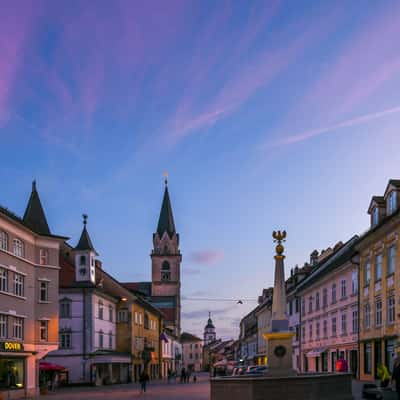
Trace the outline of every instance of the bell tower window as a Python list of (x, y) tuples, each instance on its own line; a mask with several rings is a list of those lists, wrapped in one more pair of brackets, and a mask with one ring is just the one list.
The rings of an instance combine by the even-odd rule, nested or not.
[(86, 259), (85, 255), (81, 255), (79, 261), (80, 259), (79, 263), (81, 266), (85, 266), (86, 264)]
[(169, 261), (164, 261), (162, 265), (161, 272), (161, 280), (164, 281), (169, 281), (171, 280), (171, 276), (170, 265), (168, 262)]

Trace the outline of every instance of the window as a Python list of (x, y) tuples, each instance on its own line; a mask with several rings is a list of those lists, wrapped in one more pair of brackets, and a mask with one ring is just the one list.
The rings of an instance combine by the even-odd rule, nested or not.
[(371, 309), (369, 304), (366, 304), (364, 307), (364, 325), (365, 329), (369, 329), (371, 325)]
[(198, 348), (198, 344), (197, 343), (194, 345), (195, 349), (197, 349)]
[(135, 324), (139, 324), (139, 316), (137, 311), (135, 311), (134, 316)]
[(102, 330), (100, 330), (99, 333), (99, 347), (102, 348), (104, 347), (104, 334)]
[(24, 276), (20, 274), (15, 273), (14, 278), (14, 294), (18, 296), (24, 296)]
[(320, 337), (320, 324), (318, 321), (316, 324), (316, 338), (319, 339)]
[(67, 299), (68, 300), (61, 300), (60, 302), (60, 306), (59, 313), (60, 318), (71, 318), (71, 301)]
[(305, 326), (302, 326), (302, 342), (305, 342), (306, 334), (306, 330)]
[(316, 304), (315, 306), (317, 312), (320, 308), (320, 296), (318, 291), (316, 294)]
[[(118, 311), (118, 322), (128, 322), (128, 315), (129, 315), (127, 310), (125, 309)], [(136, 325), (138, 323), (137, 316), (137, 312), (135, 312), (135, 321)]]
[(8, 316), (3, 314), (0, 314), (0, 338), (7, 338), (8, 336)]
[(342, 314), (341, 317), (341, 330), (343, 335), (347, 333), (347, 316), (346, 314)]
[(193, 357), (192, 353), (189, 354), (189, 359), (192, 359)]
[(104, 316), (104, 306), (102, 301), (100, 300), (99, 299), (98, 306), (98, 318), (102, 320), (103, 320)]
[(376, 309), (375, 316), (375, 322), (376, 326), (381, 326), (382, 324), (382, 300), (378, 299), (380, 300), (377, 300), (375, 305)]
[(298, 313), (299, 311), (299, 300), (297, 297), (295, 300), (295, 312)]
[(378, 225), (379, 221), (379, 209), (380, 208), (376, 207), (373, 209), (372, 216), (372, 225), (374, 226)]
[(49, 297), (48, 296), (48, 290), (49, 282), (45, 281), (40, 281), (40, 293), (39, 298), (41, 302), (47, 302)]
[(393, 244), (393, 246), (389, 247), (388, 254), (388, 275), (390, 275), (394, 273), (395, 271), (395, 260), (396, 252), (396, 248)]
[(41, 320), (40, 323), (40, 340), (43, 341), (47, 341), (48, 339), (48, 321), (46, 320)]
[(327, 325), (327, 320), (324, 320), (323, 323), (323, 334), (324, 338), (327, 338), (328, 337), (327, 332), (328, 332)]
[[(10, 369), (12, 372), (12, 380), (13, 388), (23, 389), (25, 386), (25, 362), (26, 364), (25, 358), (14, 358), (2, 357), (0, 360), (0, 376), (2, 377), (0, 380), (0, 391), (9, 389), (8, 385), (8, 381), (9, 381), (6, 377), (8, 376)], [(3, 396), (6, 397), (7, 395)]]
[(24, 257), (24, 243), (19, 239), (14, 239), (13, 242), (13, 251), (14, 255), (18, 256), (19, 257)]
[(382, 274), (382, 254), (380, 254), (375, 257), (375, 280), (376, 282), (381, 280)]
[(309, 303), (308, 312), (310, 315), (313, 311), (313, 304), (312, 300), (313, 300), (311, 296), (309, 298)]
[(24, 322), (23, 318), (15, 317), (13, 319), (13, 338), (18, 339), (23, 339)]
[(352, 271), (352, 294), (357, 294), (358, 292), (358, 272), (356, 271)]
[(85, 266), (86, 264), (86, 257), (85, 255), (81, 255), (79, 258), (79, 265), (81, 266)]
[(336, 284), (335, 282), (332, 286), (332, 304), (336, 303)]
[(169, 281), (171, 280), (171, 276), (170, 265), (168, 262), (169, 261), (164, 261), (162, 265), (161, 274), (161, 280), (164, 281)]
[(346, 280), (344, 279), (342, 279), (341, 284), (341, 297), (342, 299), (346, 298)]
[(293, 314), (293, 303), (291, 299), (288, 303), (289, 313), (290, 316), (294, 315)]
[(365, 266), (365, 271), (364, 269), (365, 274), (364, 279), (365, 277), (365, 286), (369, 285), (370, 284), (371, 274), (371, 269), (370, 262), (371, 261), (367, 260)]
[(393, 295), (388, 298), (388, 323), (390, 324), (394, 323), (395, 319), (395, 298)]
[(63, 349), (70, 349), (72, 346), (72, 334), (70, 330), (62, 330), (60, 333), (60, 348)]
[(139, 325), (143, 325), (143, 315), (140, 311), (139, 316)]
[(112, 349), (113, 345), (113, 338), (112, 331), (109, 331), (109, 349)]
[(372, 358), (372, 347), (370, 342), (364, 344), (364, 373), (367, 374), (371, 374)]
[(0, 291), (4, 292), (8, 292), (8, 272), (6, 269), (2, 268), (0, 268)]
[(195, 359), (198, 360), (198, 353), (195, 354)]
[(112, 322), (113, 322), (113, 308), (111, 304), (109, 306), (109, 321)]
[(358, 333), (358, 310), (356, 309), (355, 308), (352, 312), (352, 333)]
[(305, 314), (305, 300), (303, 297), (302, 301), (301, 310), (302, 315), (304, 316)]
[(396, 212), (396, 193), (395, 191), (391, 191), (388, 197), (387, 204), (388, 214), (392, 214), (395, 210)]
[(333, 317), (332, 320), (332, 336), (336, 336), (337, 333), (335, 332), (337, 331), (336, 326), (336, 317)]
[(327, 288), (324, 288), (323, 291), (323, 306), (324, 308), (327, 307), (328, 303), (328, 292)]
[(309, 339), (312, 340), (313, 332), (313, 325), (314, 324), (310, 323), (309, 328)]
[(145, 313), (144, 316), (144, 329), (149, 329), (149, 317), (147, 313)]
[(2, 231), (0, 231), (0, 249), (3, 250), (8, 251), (8, 234), (6, 232)]
[(40, 264), (43, 265), (47, 265), (48, 263), (48, 251), (45, 249), (40, 249)]

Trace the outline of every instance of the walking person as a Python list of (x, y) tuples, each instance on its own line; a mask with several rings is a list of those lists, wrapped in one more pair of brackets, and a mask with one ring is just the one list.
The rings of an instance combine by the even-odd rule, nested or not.
[(150, 379), (148, 373), (144, 369), (140, 375), (139, 379), (140, 387), (140, 394), (145, 393), (147, 388), (147, 383), (149, 380)]
[(392, 376), (392, 383), (394, 380), (398, 399), (399, 400), (400, 400), (400, 355), (398, 355), (394, 361), (393, 371)]
[(186, 379), (186, 372), (184, 366), (181, 371), (181, 375), (180, 380), (181, 383), (185, 383)]

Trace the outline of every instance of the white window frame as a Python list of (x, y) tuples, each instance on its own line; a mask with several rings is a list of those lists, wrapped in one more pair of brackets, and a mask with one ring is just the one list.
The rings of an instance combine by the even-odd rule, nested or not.
[(39, 302), (45, 303), (49, 302), (49, 283), (48, 281), (40, 280), (39, 283)]
[(0, 292), (3, 292), (8, 293), (8, 283), (9, 273), (7, 269), (3, 268), (0, 267)]
[(396, 247), (397, 246), (393, 245), (389, 247), (388, 252), (388, 276), (389, 276), (395, 273), (396, 265)]
[(342, 335), (348, 334), (347, 333), (347, 314), (343, 313), (341, 316), (341, 327)]
[(337, 302), (336, 283), (334, 283), (332, 284), (331, 293), (331, 303), (334, 304)]
[(358, 317), (358, 311), (357, 309), (353, 309), (352, 312), (352, 333), (358, 333), (359, 328)]
[(101, 329), (99, 332), (99, 348), (104, 348), (104, 333)]
[(337, 319), (336, 317), (332, 317), (331, 321), (332, 325), (332, 336), (337, 336)]
[(371, 326), (371, 308), (369, 304), (366, 304), (364, 307), (364, 325), (365, 329), (369, 329)]
[(0, 250), (8, 251), (9, 239), (9, 237), (6, 231), (0, 230)]
[(103, 320), (104, 318), (104, 305), (102, 300), (99, 300), (98, 303), (98, 319)]
[(71, 318), (72, 312), (72, 301), (68, 299), (64, 299), (60, 301), (59, 306), (60, 306), (59, 313), (59, 318)]
[(371, 263), (369, 259), (368, 259), (365, 264), (365, 273), (364, 277), (365, 281), (365, 286), (368, 286), (370, 284), (371, 278)]
[(24, 258), (25, 252), (24, 243), (21, 239), (17, 238), (14, 238), (13, 241), (13, 254), (18, 257)]
[(358, 271), (352, 271), (352, 294), (354, 295), (358, 293)]
[(382, 268), (383, 258), (382, 254), (378, 254), (375, 258), (375, 282), (379, 282), (382, 278)]
[(19, 339), (23, 340), (24, 338), (24, 319), (20, 317), (13, 317), (13, 338), (15, 339)]
[(346, 279), (342, 279), (341, 282), (341, 299), (345, 299), (346, 298), (346, 294), (347, 288), (346, 289), (347, 284)]
[(387, 206), (388, 214), (389, 215), (395, 212), (397, 208), (397, 204), (396, 198), (397, 194), (394, 190), (390, 192), (388, 196)]
[(72, 333), (70, 329), (60, 330), (60, 349), (71, 349), (72, 347)]
[(24, 275), (18, 273), (14, 273), (13, 288), (13, 294), (20, 297), (24, 297), (24, 287), (25, 279)]
[(395, 309), (395, 297), (394, 295), (390, 295), (388, 298), (388, 312), (387, 310), (388, 317), (387, 315), (388, 320), (388, 324), (392, 324), (394, 323), (396, 318)]
[(4, 314), (0, 314), (0, 338), (4, 339), (8, 337), (8, 315)]
[(46, 249), (42, 249), (41, 247), (40, 251), (39, 260), (40, 265), (48, 265), (48, 250)]
[(49, 321), (47, 320), (39, 320), (39, 332), (40, 330), (39, 336), (39, 340), (43, 342), (47, 342), (48, 340), (48, 336), (49, 328), (48, 330)]
[(379, 224), (379, 209), (378, 207), (374, 207), (373, 211), (372, 212), (372, 225), (375, 226)]
[(376, 301), (375, 306), (375, 323), (376, 327), (378, 327), (382, 326), (383, 320), (382, 309), (383, 307), (382, 300), (380, 299)]

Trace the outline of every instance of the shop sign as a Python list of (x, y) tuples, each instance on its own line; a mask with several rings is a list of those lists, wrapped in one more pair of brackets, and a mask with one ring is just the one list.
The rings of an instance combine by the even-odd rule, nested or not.
[(0, 342), (0, 351), (19, 352), (23, 351), (24, 350), (23, 343), (17, 342)]

